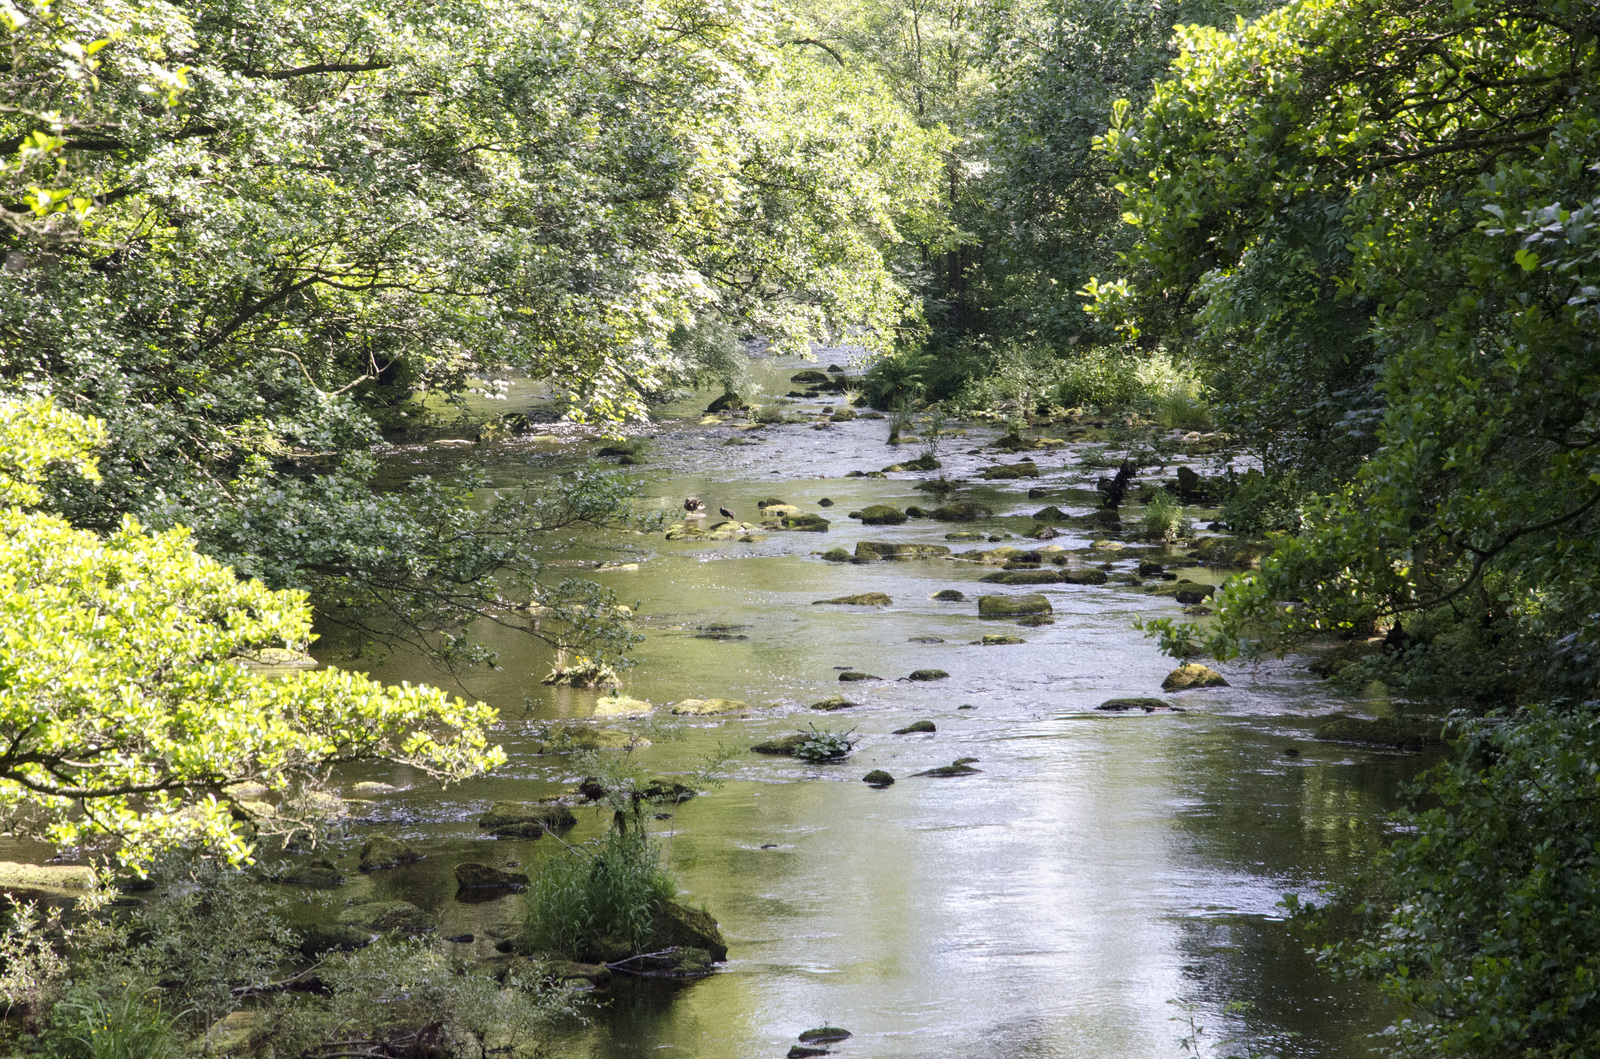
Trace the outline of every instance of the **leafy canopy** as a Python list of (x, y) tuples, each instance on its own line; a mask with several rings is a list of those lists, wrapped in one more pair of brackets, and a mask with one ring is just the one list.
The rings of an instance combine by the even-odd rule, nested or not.
[(131, 517), (106, 538), (23, 508), (49, 458), (84, 464), (100, 425), (66, 415), (43, 400), (0, 402), (0, 450), (5, 456), (0, 492), (14, 501), (0, 516), (0, 807), (8, 831), (36, 834), (68, 847), (112, 843), (123, 860), (141, 864), (163, 847), (181, 844), (211, 845), (237, 861), (251, 852), (236, 813), (262, 816), (260, 807), (241, 807), (226, 788), (250, 780), (281, 788), (315, 782), (330, 764), (374, 758), (409, 765), (448, 783), (503, 763), (504, 753), (486, 742), (496, 712), (425, 687), (385, 687), (360, 674), (334, 670), (301, 671), (277, 678), (250, 669), (248, 662), (305, 652), (312, 618), (303, 592), (273, 591), (196, 552), (185, 529), (150, 534)]

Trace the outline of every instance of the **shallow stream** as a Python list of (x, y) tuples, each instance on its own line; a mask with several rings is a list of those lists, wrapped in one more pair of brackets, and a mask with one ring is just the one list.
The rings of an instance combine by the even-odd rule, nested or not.
[[(864, 527), (844, 514), (870, 503), (937, 505), (913, 486), (934, 473), (844, 478), (920, 455), (921, 445), (888, 447), (883, 419), (745, 429), (742, 420), (702, 425), (704, 397), (666, 410), (636, 469), (651, 503), (674, 511), (690, 495), (756, 523), (756, 500), (771, 496), (833, 520), (829, 533), (766, 532), (758, 542), (669, 542), (659, 533), (583, 532), (559, 542), (563, 560), (638, 564), (636, 569), (583, 570), (638, 605), (643, 642), (624, 692), (659, 704), (711, 695), (749, 702), (746, 715), (718, 718), (656, 716), (626, 723), (651, 744), (629, 752), (652, 775), (695, 771), (721, 748), (734, 751), (721, 786), (679, 807), (657, 830), (689, 901), (709, 908), (729, 940), (730, 960), (714, 976), (687, 984), (619, 987), (561, 1040), (556, 1054), (610, 1059), (678, 1054), (710, 1059), (782, 1057), (801, 1030), (831, 1022), (855, 1035), (834, 1048), (840, 1057), (1176, 1058), (1190, 1011), (1204, 1028), (1201, 1055), (1363, 1056), (1384, 1020), (1370, 993), (1320, 972), (1282, 918), (1281, 894), (1310, 891), (1370, 857), (1417, 757), (1310, 740), (1320, 716), (1382, 705), (1342, 699), (1292, 658), (1259, 667), (1221, 667), (1232, 686), (1168, 696), (1183, 712), (1096, 712), (1106, 698), (1155, 695), (1173, 663), (1130, 625), (1135, 617), (1178, 615), (1176, 602), (1128, 584), (1001, 587), (975, 583), (997, 567), (945, 561), (826, 563), (815, 553), (865, 540), (948, 544), (957, 551), (994, 544), (946, 542), (945, 533), (978, 528), (1018, 546), (1040, 506), (1090, 513), (1083, 445), (1034, 453), (1042, 478), (971, 484), (960, 495), (993, 506), (997, 517), (973, 525), (914, 520), (898, 527)], [(498, 737), (512, 761), (491, 777), (442, 792), (403, 774), (374, 769), (350, 776), (399, 786), (359, 806), (356, 828), (433, 844), (424, 862), (353, 880), (336, 898), (403, 897), (441, 914), (440, 937), (472, 932), (479, 955), (515, 926), (520, 897), (469, 906), (454, 900), (451, 867), (461, 859), (532, 866), (561, 850), (555, 840), (494, 842), (474, 826), (489, 802), (549, 795), (578, 777), (568, 758), (531, 753), (542, 723), (589, 716), (598, 693), (541, 687), (550, 653), (501, 634), (501, 670), (468, 680), (469, 691), (504, 710)], [(487, 466), (502, 484), (580, 466), (598, 443), (553, 438), (505, 447)], [(750, 744), (810, 726), (853, 731), (859, 743), (844, 763), (820, 765), (747, 753)], [(1043, 592), (1054, 606), (1054, 624), (1027, 628), (977, 617), (976, 592)], [(1021, 459), (981, 448), (1001, 433), (993, 425), (953, 424), (969, 432), (941, 443), (946, 476), (970, 481), (985, 465)], [(399, 447), (389, 469), (403, 473), (444, 469), (460, 448)], [(798, 360), (757, 362), (768, 392), (784, 393)], [(814, 601), (874, 590), (892, 597), (889, 607), (814, 606)], [(911, 773), (975, 757), (976, 775), (938, 780)], [(601, 834), (608, 821), (583, 809), (571, 842)], [(820, 714), (807, 705), (842, 692), (860, 707)], [(393, 658), (376, 676), (440, 679)], [(1219, 580), (1217, 571), (1185, 567), (1174, 550), (1168, 568), (1198, 582)], [(880, 791), (860, 781), (868, 769), (888, 769), (899, 781)], [(839, 399), (824, 396), (788, 405), (789, 414), (814, 413)], [(902, 678), (925, 667), (949, 671), (948, 680), (915, 684)], [(1090, 531), (1069, 529), (1055, 544), (1085, 550)], [(996, 631), (1027, 640), (1002, 647), (973, 644)], [(936, 733), (898, 736), (891, 731), (925, 718)], [(846, 667), (883, 678), (841, 685)], [(929, 598), (951, 587), (969, 596), (956, 604)], [(1117, 573), (1138, 566), (1132, 552), (1114, 558)]]

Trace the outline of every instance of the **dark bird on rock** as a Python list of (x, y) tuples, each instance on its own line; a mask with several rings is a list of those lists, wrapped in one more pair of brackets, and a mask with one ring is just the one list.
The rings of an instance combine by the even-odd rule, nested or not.
[(686, 512), (695, 512), (704, 511), (705, 505), (701, 500), (691, 497), (684, 500), (683, 507)]
[(725, 506), (719, 508), (719, 513), (725, 518), (733, 521), (737, 521), (736, 516)]

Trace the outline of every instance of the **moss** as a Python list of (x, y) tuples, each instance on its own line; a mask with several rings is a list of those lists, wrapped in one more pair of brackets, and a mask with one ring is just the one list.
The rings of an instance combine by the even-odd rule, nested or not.
[(827, 712), (856, 707), (857, 704), (840, 695), (836, 695), (812, 704), (809, 709)]
[(858, 513), (852, 513), (853, 517), (858, 517), (864, 525), (897, 525), (907, 521), (906, 513), (890, 505), (876, 504), (865, 507)]
[(985, 634), (979, 643), (986, 646), (1023, 644), (1027, 642), (1023, 638), (1002, 634)]
[(969, 501), (960, 501), (936, 508), (929, 512), (929, 518), (941, 521), (974, 521), (979, 518), (992, 516), (992, 510), (984, 505)]
[(863, 541), (856, 545), (855, 558), (860, 559), (909, 560), (940, 557), (951, 554), (949, 546), (925, 544), (872, 542)]
[(1163, 681), (1162, 690), (1170, 692), (1211, 687), (1228, 686), (1228, 682), (1220, 674), (1206, 666), (1195, 663), (1187, 663), (1172, 671)]
[(947, 589), (934, 593), (931, 597), (934, 601), (951, 602), (962, 602), (966, 599), (965, 595), (961, 591), (952, 589)]
[(1011, 596), (988, 595), (979, 597), (979, 616), (987, 618), (1001, 618), (1018, 617), (1031, 614), (1049, 614), (1054, 612), (1049, 602), (1043, 595), (1035, 594)]
[(538, 803), (503, 801), (495, 803), (478, 821), (478, 826), (497, 836), (520, 837), (537, 837), (547, 831), (565, 831), (576, 825), (576, 817), (564, 806)]
[(863, 777), (863, 781), (870, 786), (881, 788), (892, 785), (895, 781), (893, 776), (884, 770), (872, 770)]
[(1048, 584), (1058, 583), (1063, 580), (1063, 575), (1054, 570), (1044, 570), (1038, 569), (1005, 571), (987, 575), (980, 579), (982, 582), (1013, 585)]

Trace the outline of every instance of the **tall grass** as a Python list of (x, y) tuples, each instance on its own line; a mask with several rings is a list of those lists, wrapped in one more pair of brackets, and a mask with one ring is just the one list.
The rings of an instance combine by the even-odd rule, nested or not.
[(1158, 489), (1147, 503), (1142, 520), (1143, 536), (1153, 539), (1173, 540), (1189, 536), (1193, 530), (1192, 520), (1186, 517), (1183, 505), (1164, 489)]
[(110, 997), (96, 996), (81, 1000), (66, 999), (57, 1004), (52, 1016), (53, 1029), (58, 1027), (64, 1059), (179, 1059), (183, 1052), (173, 1019), (163, 1015), (159, 1007), (131, 988)]
[(592, 956), (601, 937), (625, 942), (637, 951), (647, 944), (653, 932), (656, 904), (674, 899), (677, 885), (661, 865), (660, 850), (641, 829), (635, 828), (625, 832), (615, 831), (596, 843), (546, 861), (527, 892), (524, 940), (530, 948), (557, 952), (577, 960)]

